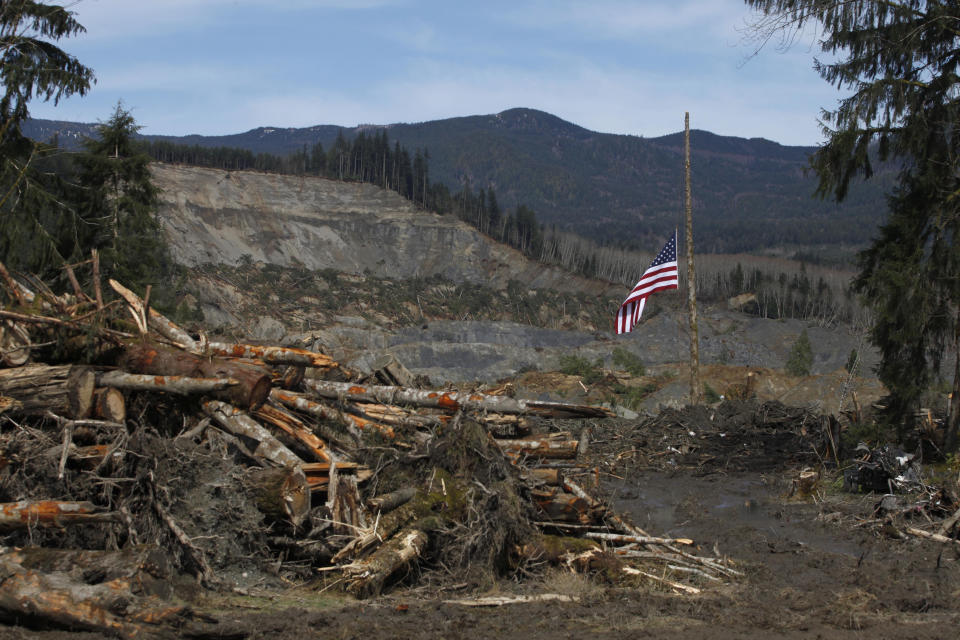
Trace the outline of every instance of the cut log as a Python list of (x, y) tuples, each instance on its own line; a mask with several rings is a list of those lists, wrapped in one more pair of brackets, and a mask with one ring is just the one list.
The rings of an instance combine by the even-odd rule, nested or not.
[(182, 346), (187, 350), (194, 351), (198, 349), (196, 341), (187, 332), (158, 312), (154, 309), (150, 307), (149, 312), (148, 323), (157, 333), (171, 341)]
[(257, 359), (269, 364), (306, 366), (318, 368), (330, 368), (338, 365), (330, 356), (301, 349), (286, 347), (212, 342), (207, 344), (207, 352), (213, 355), (223, 357)]
[(576, 459), (579, 442), (576, 440), (521, 439), (515, 440), (501, 440), (493, 440), (504, 453), (515, 456), (526, 456), (534, 458), (567, 459)]
[(131, 373), (167, 376), (196, 377), (204, 377), (201, 369), (203, 362), (202, 358), (182, 350), (163, 347), (145, 342), (137, 342), (128, 346), (118, 361), (119, 368)]
[(393, 386), (360, 385), (351, 383), (307, 379), (304, 384), (319, 396), (331, 399), (345, 399), (356, 402), (399, 404), (440, 408), (452, 412), (462, 409), (468, 411), (484, 411), (509, 414), (529, 413), (549, 417), (612, 417), (614, 412), (602, 407), (518, 399), (505, 396), (491, 396), (478, 393), (472, 393), (415, 389)]
[(431, 428), (440, 426), (449, 421), (449, 415), (437, 416), (425, 416), (419, 415), (410, 410), (401, 407), (390, 405), (367, 403), (343, 403), (346, 411), (358, 416), (385, 424), (396, 426), (407, 426), (417, 428)]
[(93, 397), (93, 406), (92, 415), (97, 418), (119, 423), (123, 423), (126, 417), (124, 396), (120, 391), (114, 388), (107, 387), (103, 387), (94, 390)]
[(185, 396), (194, 395), (208, 395), (235, 385), (240, 384), (236, 380), (229, 378), (211, 378), (164, 375), (137, 374), (118, 371), (98, 373), (95, 382), (99, 386), (120, 390), (172, 393)]
[(89, 502), (37, 501), (22, 500), (18, 502), (8, 503), (0, 503), (0, 531), (8, 531), (38, 526), (51, 527), (62, 527), (67, 525), (97, 522), (119, 522), (120, 518), (118, 513), (105, 511)]
[(405, 568), (412, 562), (419, 558), (428, 541), (426, 532), (416, 529), (406, 529), (396, 535), (364, 561), (345, 567), (345, 572), (350, 579), (346, 590), (358, 598), (374, 597), (381, 593), (388, 579)]
[(95, 372), (88, 367), (69, 365), (52, 366), (40, 364), (30, 364), (12, 369), (0, 369), (0, 395), (7, 396), (19, 402), (21, 407), (18, 411), (27, 414), (45, 414), (49, 412), (70, 418), (82, 418), (89, 414), (93, 401), (93, 392), (95, 385)]
[[(3, 576), (0, 586), (0, 616), (4, 621), (18, 624), (31, 623), (36, 626), (59, 628), (74, 631), (91, 631), (111, 637), (136, 638), (145, 636), (148, 632), (142, 625), (124, 618), (119, 612), (125, 610), (128, 615), (140, 612), (158, 622), (170, 617), (176, 617), (185, 610), (181, 607), (172, 608), (165, 604), (160, 608), (151, 610), (136, 606), (141, 599), (135, 596), (132, 588), (134, 580), (130, 578), (116, 578), (92, 585), (61, 572), (47, 574), (23, 567), (8, 553), (0, 556), (0, 572)], [(156, 600), (142, 600), (156, 606)]]
[(293, 441), (297, 449), (306, 450), (314, 462), (330, 462), (335, 460), (335, 456), (321, 439), (314, 434), (302, 421), (285, 411), (269, 404), (265, 404), (254, 412), (254, 415), (262, 421), (274, 426), (283, 433), (288, 441)]
[(262, 405), (270, 394), (271, 382), (269, 374), (261, 368), (216, 358), (204, 358), (187, 352), (142, 342), (128, 346), (119, 362), (121, 368), (132, 373), (171, 376), (199, 377), (229, 379), (237, 380), (237, 384), (212, 392), (212, 396), (240, 407), (254, 409)]
[(303, 461), (275, 438), (267, 429), (251, 418), (243, 411), (226, 403), (215, 400), (210, 400), (203, 403), (202, 408), (209, 415), (220, 425), (230, 433), (251, 443), (249, 447), (251, 453), (254, 457), (268, 461), (277, 466), (283, 467), (300, 465)]
[(364, 431), (376, 433), (386, 438), (393, 439), (397, 436), (392, 427), (358, 416), (349, 414), (330, 407), (295, 393), (275, 388), (271, 390), (270, 397), (276, 401), (286, 406), (322, 419), (345, 424), (351, 429), (351, 436), (361, 439)]
[(397, 508), (410, 501), (416, 493), (416, 489), (412, 487), (408, 487), (371, 498), (367, 500), (367, 506), (372, 512), (387, 513)]
[(136, 545), (117, 551), (62, 549), (34, 547), (16, 548), (7, 548), (0, 558), (17, 563), (25, 569), (45, 573), (65, 573), (77, 579), (89, 581), (95, 577), (97, 581), (128, 580), (135, 584), (137, 593), (148, 596), (169, 597), (173, 594), (173, 585), (169, 580), (175, 576), (168, 551), (153, 545)]
[(311, 507), (310, 492), (305, 474), (298, 466), (282, 468), (260, 469), (252, 468), (245, 474), (244, 483), (252, 493), (257, 507), (264, 515), (273, 520), (283, 520), (289, 522), (295, 527), (299, 526), (308, 515)]

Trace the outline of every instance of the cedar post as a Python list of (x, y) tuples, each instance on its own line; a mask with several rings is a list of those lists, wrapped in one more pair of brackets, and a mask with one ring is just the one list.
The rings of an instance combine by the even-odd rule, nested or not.
[(688, 276), (688, 295), (690, 338), (690, 374), (691, 404), (700, 404), (703, 396), (699, 372), (699, 358), (698, 345), (699, 341), (695, 287), (695, 276), (693, 252), (691, 176), (689, 113), (685, 114), (685, 221)]

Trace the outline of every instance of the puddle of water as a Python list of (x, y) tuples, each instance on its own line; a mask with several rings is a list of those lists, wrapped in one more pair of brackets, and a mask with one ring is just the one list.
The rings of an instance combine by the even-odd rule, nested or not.
[(777, 548), (800, 550), (807, 547), (826, 552), (858, 557), (862, 551), (858, 546), (836, 538), (828, 530), (809, 525), (809, 514), (802, 515), (783, 500), (776, 487), (756, 475), (703, 477), (674, 476), (651, 474), (618, 482), (607, 487), (612, 494), (611, 505), (653, 536), (688, 537), (709, 544), (725, 533), (737, 533), (767, 541)]

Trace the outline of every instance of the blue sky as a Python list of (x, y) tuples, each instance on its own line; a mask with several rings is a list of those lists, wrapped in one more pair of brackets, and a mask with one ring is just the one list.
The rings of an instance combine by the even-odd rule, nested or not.
[(805, 41), (782, 53), (769, 46), (753, 58), (742, 29), (752, 15), (740, 0), (479, 0), (82, 0), (66, 3), (88, 33), (59, 42), (61, 47), (95, 70), (98, 82), (87, 96), (53, 104), (31, 103), (33, 117), (89, 122), (105, 121), (119, 99), (130, 109), (145, 133), (174, 135), (239, 133), (258, 126), (293, 127), (414, 122), (497, 112), (516, 107), (537, 108), (594, 131), (652, 137), (682, 130), (685, 110), (690, 112), (691, 126), (724, 135), (767, 138), (785, 144), (818, 144), (823, 140), (817, 121), (820, 108), (834, 106), (839, 94), (817, 76), (812, 67), (814, 52)]

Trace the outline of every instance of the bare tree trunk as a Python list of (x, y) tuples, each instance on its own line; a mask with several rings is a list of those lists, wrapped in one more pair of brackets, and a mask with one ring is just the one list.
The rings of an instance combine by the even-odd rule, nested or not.
[(690, 335), (690, 382), (691, 404), (698, 404), (702, 401), (703, 395), (699, 370), (699, 335), (697, 321), (696, 286), (693, 252), (692, 214), (689, 113), (685, 113), (685, 181), (686, 245), (688, 276), (688, 300)]
[(36, 526), (61, 527), (72, 524), (95, 522), (119, 522), (119, 513), (105, 511), (88, 502), (68, 502), (48, 500), (36, 501), (22, 500), (14, 503), (0, 503), (0, 531), (8, 531)]
[(127, 347), (119, 363), (122, 368), (132, 373), (172, 376), (219, 378), (231, 378), (239, 383), (211, 393), (214, 397), (247, 409), (256, 409), (266, 401), (271, 389), (271, 379), (265, 370), (251, 365), (215, 358), (204, 358), (184, 351), (162, 347), (146, 343), (136, 343)]
[(10, 369), (0, 369), (0, 394), (18, 400), (21, 406), (19, 411), (26, 414), (43, 414), (50, 412), (69, 418), (82, 418), (88, 415), (92, 406), (95, 381), (95, 373), (90, 367), (67, 365), (52, 366), (40, 364), (32, 364)]
[(958, 432), (960, 432), (960, 310), (958, 310), (958, 316), (956, 321), (955, 334), (955, 369), (953, 386), (950, 405), (950, 413), (945, 438), (944, 448), (948, 452), (956, 452), (958, 448)]

